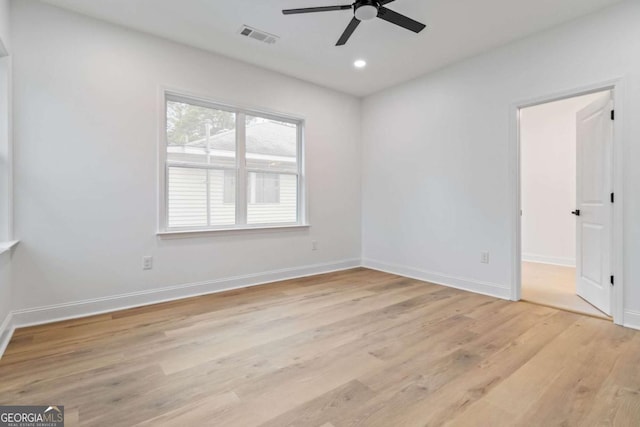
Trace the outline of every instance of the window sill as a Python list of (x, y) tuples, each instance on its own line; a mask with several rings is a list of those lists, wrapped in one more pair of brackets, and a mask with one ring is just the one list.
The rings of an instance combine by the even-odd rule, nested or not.
[(155, 234), (161, 238), (173, 238), (196, 237), (209, 235), (228, 234), (241, 234), (255, 232), (255, 233), (293, 231), (310, 228), (311, 224), (297, 224), (295, 225), (285, 225), (263, 226), (251, 226), (231, 228), (193, 230), (160, 231)]
[(4, 242), (0, 242), (0, 254), (2, 254), (9, 251), (20, 242), (18, 241), (2, 241)]

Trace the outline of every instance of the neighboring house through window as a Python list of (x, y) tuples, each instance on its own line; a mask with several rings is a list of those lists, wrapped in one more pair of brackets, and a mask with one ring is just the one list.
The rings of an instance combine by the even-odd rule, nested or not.
[(254, 173), (250, 175), (250, 182), (249, 186), (250, 190), (250, 203), (255, 203), (274, 204), (280, 203), (280, 175), (268, 173)]

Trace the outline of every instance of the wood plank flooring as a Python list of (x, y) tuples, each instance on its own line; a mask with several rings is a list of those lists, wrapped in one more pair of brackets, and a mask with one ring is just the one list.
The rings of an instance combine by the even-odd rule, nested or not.
[(36, 327), (17, 330), (0, 364), (0, 404), (64, 404), (67, 426), (329, 426), (640, 426), (640, 333), (606, 321), (528, 303), (513, 303), (365, 269), (355, 269)]

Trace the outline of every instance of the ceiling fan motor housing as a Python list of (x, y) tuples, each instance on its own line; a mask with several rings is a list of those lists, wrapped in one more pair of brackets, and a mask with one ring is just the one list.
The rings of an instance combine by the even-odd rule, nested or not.
[(362, 0), (354, 3), (354, 13), (356, 18), (361, 21), (371, 20), (377, 17), (379, 5), (378, 1), (370, 0)]

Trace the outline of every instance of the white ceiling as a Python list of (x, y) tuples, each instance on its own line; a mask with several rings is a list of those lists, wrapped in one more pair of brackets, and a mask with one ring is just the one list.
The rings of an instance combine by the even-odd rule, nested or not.
[[(352, 11), (329, 12), (284, 16), (281, 9), (341, 4), (351, 4), (350, 0), (43, 0), (49, 3), (132, 28), (238, 59), (358, 96), (367, 95), (462, 59), (619, 2), (615, 0), (397, 0), (386, 6), (426, 24), (428, 28), (418, 35), (378, 19), (362, 23), (345, 47), (333, 46), (352, 17)], [(282, 37), (276, 45), (268, 45), (237, 35), (242, 23)], [(366, 59), (369, 65), (363, 70), (354, 70), (353, 61), (358, 58)]]

